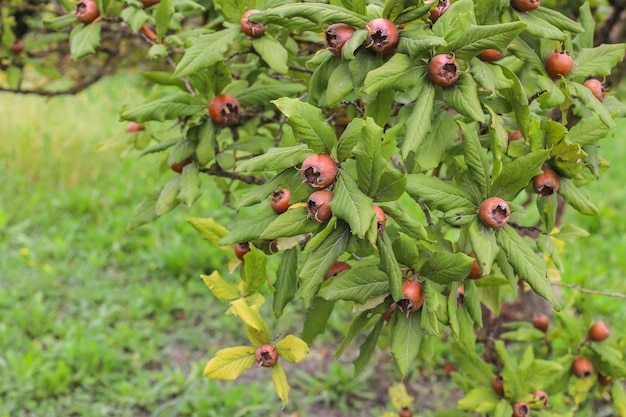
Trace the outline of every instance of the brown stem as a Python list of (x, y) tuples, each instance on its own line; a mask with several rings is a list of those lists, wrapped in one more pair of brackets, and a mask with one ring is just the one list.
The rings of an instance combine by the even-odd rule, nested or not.
[(208, 168), (200, 169), (200, 172), (211, 175), (227, 178), (234, 180), (238, 180), (248, 184), (254, 184), (261, 185), (265, 183), (264, 179), (260, 177), (250, 175), (246, 175), (225, 171), (216, 164), (214, 164)]
[(552, 282), (552, 285), (562, 287), (573, 289), (582, 293), (594, 295), (598, 295), (617, 298), (626, 299), (626, 294), (617, 293), (613, 293), (607, 292), (588, 289), (572, 284), (560, 283), (556, 282)]

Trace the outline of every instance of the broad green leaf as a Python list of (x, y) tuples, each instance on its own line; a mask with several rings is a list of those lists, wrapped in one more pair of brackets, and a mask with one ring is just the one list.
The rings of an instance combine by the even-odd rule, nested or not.
[(166, 34), (169, 28), (171, 20), (173, 16), (175, 11), (174, 7), (173, 0), (161, 0), (157, 6), (155, 15), (156, 31), (157, 37), (162, 38)]
[(372, 199), (360, 191), (358, 186), (352, 177), (345, 171), (341, 171), (338, 176), (335, 182), (333, 198), (329, 204), (334, 216), (344, 220), (350, 225), (351, 232), (360, 238), (364, 238), (365, 234), (369, 229), (375, 215), (372, 206)]
[(620, 383), (613, 383), (611, 387), (611, 394), (615, 408), (619, 412), (622, 417), (626, 416), (626, 393), (622, 384)]
[(326, 326), (335, 305), (335, 301), (329, 301), (320, 297), (315, 297), (311, 303), (307, 310), (302, 328), (302, 336), (304, 341), (309, 344), (313, 342), (314, 338), (326, 330)]
[(472, 267), (473, 259), (465, 254), (461, 253), (450, 253), (446, 251), (437, 251), (427, 259), (420, 272), (420, 274), (439, 284), (447, 284), (454, 281), (462, 281), (467, 277)]
[(499, 397), (491, 387), (479, 387), (473, 389), (469, 392), (461, 399), (457, 402), (457, 407), (462, 410), (466, 410), (473, 411), (484, 414), (491, 414), (495, 409), (500, 399)]
[(288, 52), (279, 41), (266, 34), (266, 35), (253, 39), (252, 44), (256, 51), (270, 68), (280, 74), (286, 74), (289, 69), (287, 64), (288, 58)]
[(454, 354), (455, 362), (459, 363), (464, 375), (477, 383), (481, 385), (489, 385), (489, 389), (493, 378), (493, 371), (491, 365), (487, 364), (481, 357), (479, 353), (469, 346), (460, 341), (452, 344), (452, 349)]
[(404, 233), (398, 231), (398, 236), (393, 241), (393, 250), (398, 263), (412, 268), (416, 270), (419, 269), (420, 263), (420, 255), (415, 240)]
[(369, 21), (357, 13), (350, 11), (343, 7), (326, 4), (316, 3), (295, 3), (280, 6), (255, 14), (253, 20), (266, 24), (271, 23), (300, 32), (305, 31), (319, 32), (320, 28), (326, 27), (335, 23), (346, 23), (358, 28), (364, 28)]
[(469, 225), (468, 231), (469, 239), (474, 253), (484, 276), (491, 274), (491, 269), (499, 250), (496, 240), (494, 231), (486, 227), (478, 219)]
[(277, 171), (281, 171), (288, 168), (293, 167), (303, 162), (312, 152), (304, 145), (299, 145), (295, 146), (282, 148), (269, 148), (267, 152), (250, 159), (245, 160), (238, 165), (236, 171), (241, 172)]
[(213, 218), (209, 218), (187, 217), (186, 219), (200, 234), (203, 239), (205, 239), (218, 248), (220, 245), (219, 241), (228, 234), (228, 229), (218, 224)]
[(328, 81), (326, 92), (326, 106), (332, 106), (336, 105), (354, 90), (349, 67), (349, 61), (345, 61), (335, 68)]
[[(512, 106), (517, 127), (522, 133), (524, 137), (528, 137), (528, 133), (530, 129), (530, 111), (527, 97), (523, 85), (515, 73), (506, 67), (502, 66), (501, 68), (505, 77), (513, 82), (513, 87), (509, 89), (505, 89), (500, 91), (505, 98), (510, 104)], [(541, 67), (544, 65), (539, 60)], [(516, 42), (520, 39), (518, 38)]]
[(413, 57), (418, 56), (427, 50), (429, 50), (434, 47), (444, 47), (448, 45), (443, 38), (437, 36), (433, 36), (431, 32), (421, 27), (411, 29), (403, 31), (400, 37), (397, 49), (399, 53), (407, 54)]
[(201, 183), (198, 169), (195, 163), (186, 165), (183, 169), (181, 179), (181, 189), (178, 197), (181, 202), (183, 202), (189, 209), (201, 195)]
[(44, 27), (53, 31), (60, 31), (66, 27), (76, 24), (76, 16), (73, 14), (63, 14), (65, 15), (58, 16), (54, 18), (48, 19), (43, 20)]
[(286, 97), (293, 96), (303, 91), (304, 89), (303, 85), (294, 83), (270, 83), (268, 84), (255, 84), (235, 94), (235, 96), (239, 102), (242, 108), (257, 106), (264, 106), (269, 102), (277, 99), (281, 97)]
[(583, 105), (596, 113), (600, 119), (611, 131), (615, 131), (615, 122), (606, 108), (593, 94), (591, 90), (581, 84), (574, 82), (570, 82), (566, 85), (574, 90), (573, 92), (583, 104)]
[(519, 20), (523, 22), (527, 25), (526, 32), (537, 37), (550, 39), (564, 41), (568, 36), (560, 29), (544, 19), (539, 15), (533, 12), (537, 11), (523, 12), (513, 10), (513, 13), (517, 16)]
[(230, 245), (243, 242), (248, 242), (259, 238), (261, 234), (276, 217), (275, 213), (270, 210), (270, 212), (261, 213), (248, 219), (244, 219), (238, 220), (236, 224), (229, 228), (229, 233), (219, 241), (219, 245)]
[(485, 123), (485, 119), (482, 108), (481, 103), (478, 97), (478, 87), (474, 79), (469, 74), (465, 74), (460, 76), (456, 83), (452, 86), (444, 89), (444, 98), (447, 103), (461, 114), (475, 121), (481, 122)]
[(589, 236), (589, 232), (573, 224), (566, 224), (555, 233), (552, 233), (549, 235), (565, 242), (572, 243), (585, 238)]
[(466, 60), (482, 52), (486, 49), (494, 49), (502, 51), (512, 42), (515, 37), (525, 29), (526, 25), (521, 22), (511, 22), (493, 25), (472, 25), (465, 31), (463, 36), (455, 39), (449, 42), (447, 49), (454, 52), (455, 56), (460, 59)]
[(471, 207), (476, 205), (471, 196), (464, 190), (450, 183), (444, 181), (438, 178), (421, 174), (409, 174), (407, 177), (407, 193), (425, 204), (431, 209), (437, 209), (445, 212), (460, 207)]
[(507, 201), (513, 199), (534, 177), (542, 172), (541, 168), (543, 164), (550, 156), (550, 150), (540, 150), (523, 156), (512, 161), (504, 165), (500, 174), (493, 182), (489, 195), (501, 198)]
[(290, 390), (287, 379), (284, 369), (280, 363), (276, 363), (272, 368), (272, 379), (276, 392), (278, 396), (281, 400), (284, 407), (288, 402), (288, 398)]
[(460, 207), (455, 209), (450, 210), (444, 213), (441, 219), (447, 223), (453, 226), (463, 226), (472, 223), (477, 218), (478, 214), (476, 207)]
[(403, 298), (402, 291), (402, 272), (394, 253), (392, 243), (385, 230), (377, 239), (377, 243), (380, 253), (380, 260), (379, 269), (385, 273), (388, 278), (391, 295), (394, 301), (398, 301)]
[(427, 240), (427, 233), (423, 225), (416, 220), (415, 217), (405, 210), (387, 206), (383, 207), (384, 212), (394, 220), (400, 227), (404, 233), (417, 240)]
[(424, 333), (437, 337), (441, 337), (440, 325), (439, 324), (438, 315), (446, 314), (445, 313), (442, 307), (444, 303), (444, 298), (433, 285), (429, 280), (423, 280), (425, 281), (421, 284), (424, 292), (424, 301), (420, 311), (421, 317), (420, 326)]
[(343, 339), (341, 344), (337, 350), (335, 354), (335, 358), (339, 358), (347, 346), (366, 325), (370, 322), (372, 318), (369, 311), (365, 311), (358, 314), (354, 317)]
[(601, 139), (605, 138), (610, 132), (610, 128), (598, 118), (583, 118), (570, 129), (567, 135), (568, 139), (573, 143), (582, 146), (594, 144), (598, 142)]
[(206, 285), (211, 291), (216, 298), (223, 300), (231, 300), (237, 298), (239, 294), (236, 287), (224, 280), (218, 271), (215, 271), (209, 275), (200, 275)]
[(292, 363), (296, 363), (299, 362), (307, 357), (309, 353), (309, 346), (301, 339), (293, 335), (287, 335), (286, 337), (277, 342), (275, 346), (281, 359), (285, 360)]
[[(521, 381), (524, 387), (535, 390), (550, 386), (559, 375), (562, 370), (562, 365), (554, 361), (535, 359), (525, 372)], [(539, 331), (543, 336), (545, 339), (545, 335), (543, 332)], [(532, 328), (533, 330), (538, 331), (537, 329)]]
[(160, 216), (174, 209), (178, 204), (177, 198), (180, 192), (181, 178), (180, 176), (176, 176), (168, 181), (162, 189), (156, 204), (155, 211), (156, 209), (156, 215)]
[(574, 66), (569, 75), (570, 78), (575, 77), (579, 77), (606, 76), (610, 75), (612, 70), (619, 62), (623, 61), (626, 47), (625, 43), (607, 45), (606, 43), (594, 48), (583, 48), (573, 55), (574, 59)]
[(383, 134), (383, 129), (375, 123), (372, 118), (367, 118), (366, 122), (361, 131), (361, 138), (352, 151), (356, 161), (357, 175), (359, 188), (368, 195), (370, 195), (377, 190), (381, 176), (387, 164), (381, 155), (381, 141)]
[[(543, 331), (537, 329), (530, 323), (521, 323), (517, 328), (505, 332), (500, 336), (502, 339), (521, 342), (525, 342), (541, 340), (545, 339), (546, 335)], [(546, 386), (548, 385), (546, 382)]]
[(201, 125), (190, 128), (187, 134), (187, 139), (192, 142), (196, 143), (195, 154), (198, 162), (200, 166), (204, 166), (215, 158), (215, 151), (217, 146), (216, 139), (216, 128), (213, 122), (208, 120)]
[(385, 6), (383, 12), (383, 17), (384, 17), (392, 21), (401, 13), (404, 8), (404, 0), (389, 0), (385, 2)]
[(141, 123), (149, 121), (159, 121), (172, 120), (181, 117), (198, 115), (206, 112), (207, 107), (201, 98), (192, 96), (187, 93), (180, 92), (165, 96), (160, 99), (150, 102), (136, 108), (125, 111), (121, 114), (121, 119)]
[(296, 138), (305, 142), (312, 151), (320, 153), (324, 152), (328, 154), (335, 147), (336, 141), (335, 134), (332, 127), (326, 123), (322, 115), (321, 109), (296, 99), (284, 97), (273, 101), (277, 108), (288, 117), (288, 122), (294, 131)]
[[(429, 82), (424, 82), (421, 89), (418, 94), (418, 98), (414, 105), (411, 113), (406, 122), (406, 135), (401, 149), (403, 158), (406, 158), (411, 151), (415, 153), (422, 140), (431, 128), (431, 120), (435, 97), (435, 90), (434, 85)], [(422, 79), (426, 79), (426, 71), (424, 66), (416, 76)]]
[(476, 23), (476, 19), (474, 13), (474, 1), (470, 0), (461, 0), (452, 3), (450, 7), (435, 23), (432, 28), (433, 32), (438, 36), (443, 38), (449, 43), (459, 37), (463, 37), (466, 31), (471, 25)]
[(419, 166), (419, 170), (423, 172), (436, 167), (440, 164), (444, 156), (449, 149), (456, 145), (455, 141), (458, 139), (458, 126), (455, 122), (453, 117), (448, 111), (437, 111), (434, 115), (431, 121), (431, 125), (430, 130), (422, 140), (415, 152), (415, 163)]
[(274, 287), (276, 291), (273, 298), (273, 309), (276, 319), (281, 317), (285, 307), (295, 296), (297, 288), (297, 272), (298, 252), (298, 248), (291, 248), (291, 249), (284, 251), (277, 272), (276, 271), (277, 277)]
[(568, 31), (574, 33), (582, 33), (584, 30), (580, 24), (576, 21), (564, 15), (556, 10), (551, 9), (546, 7), (540, 7), (527, 13), (537, 17), (543, 20), (553, 26), (564, 31)]
[(204, 376), (210, 379), (229, 380), (237, 379), (243, 371), (250, 368), (256, 364), (256, 360), (255, 356), (256, 348), (248, 346), (238, 346), (219, 350), (216, 354), (207, 364), (203, 372)]
[(400, 376), (405, 377), (418, 354), (421, 342), (424, 335), (420, 325), (421, 315), (418, 311), (407, 314), (403, 314), (399, 313), (395, 314), (392, 324), (391, 347), (391, 351), (395, 364)]
[(380, 318), (364, 342), (360, 346), (359, 352), (359, 356), (353, 361), (355, 370), (355, 376), (359, 375), (365, 368), (369, 362), (374, 352), (376, 345), (381, 333), (384, 323), (384, 319)]
[(475, 283), (471, 280), (466, 280), (464, 284), (464, 294), (463, 303), (473, 321), (479, 328), (483, 328), (481, 303), (478, 291)]
[(388, 122), (391, 115), (395, 100), (395, 91), (387, 89), (377, 93), (375, 98), (368, 100), (365, 105), (365, 111), (364, 116), (368, 118), (372, 118), (375, 122), (377, 124), (384, 127)]
[(477, 134), (476, 129), (470, 129), (467, 125), (460, 123), (460, 127), (463, 133), (462, 144), (464, 159), (469, 171), (472, 182), (478, 189), (481, 196), (488, 196), (489, 188), (489, 161), (485, 150), (481, 144)]
[(532, 251), (523, 238), (510, 225), (506, 225), (496, 233), (496, 239), (499, 246), (506, 255), (508, 260), (522, 280), (526, 281), (537, 294), (553, 304), (555, 309), (559, 309), (559, 303), (554, 293), (550, 280), (547, 275), (546, 270), (546, 264), (544, 260)]
[(499, 115), (489, 106), (485, 106), (490, 115), (489, 128), (489, 134), (491, 147), (491, 151), (493, 155), (493, 161), (492, 176), (496, 177), (500, 175), (503, 166), (502, 157), (503, 153), (508, 149), (508, 135), (505, 129), (505, 123), (503, 117)]
[(337, 161), (342, 162), (351, 157), (353, 149), (358, 143), (361, 137), (361, 131), (365, 125), (365, 119), (355, 118), (347, 126), (339, 139), (336, 151)]
[(413, 8), (408, 8), (399, 15), (394, 21), (395, 25), (400, 25), (400, 24), (412, 22), (428, 14), (432, 6), (432, 3), (427, 3), (420, 6)]
[(362, 90), (365, 94), (372, 94), (383, 89), (395, 89), (401, 91), (405, 91), (415, 84), (417, 79), (413, 74), (409, 75), (411, 64), (408, 55), (397, 53), (380, 67), (369, 72), (366, 76)]
[(309, 218), (307, 207), (294, 207), (279, 215), (262, 233), (259, 238), (265, 240), (272, 240), (281, 237), (290, 237), (308, 233), (312, 233), (320, 228), (320, 223), (314, 220)]
[(386, 171), (381, 174), (377, 190), (371, 196), (375, 202), (381, 202), (394, 201), (400, 198), (404, 192), (406, 188), (407, 179), (405, 174), (397, 171)]
[(300, 268), (299, 275), (301, 282), (299, 290), (299, 294), (303, 299), (306, 309), (308, 307), (322, 284), (327, 270), (345, 250), (351, 235), (350, 230), (345, 224), (341, 223), (321, 242), (317, 248), (308, 255), (304, 260)]
[(570, 179), (562, 177), (560, 184), (559, 193), (565, 200), (568, 204), (581, 213), (590, 216), (596, 216), (600, 213), (598, 209), (591, 201)]
[(173, 75), (180, 77), (190, 75), (212, 66), (224, 59), (224, 53), (231, 47), (237, 36), (241, 34), (239, 26), (200, 36), (191, 47), (187, 48)]
[(579, 21), (584, 30), (584, 32), (577, 34), (573, 40), (574, 50), (579, 50), (585, 48), (593, 48), (594, 35), (596, 23), (589, 2), (584, 2), (579, 8)]
[(147, 195), (135, 209), (131, 215), (127, 225), (127, 232), (138, 227), (151, 222), (159, 216), (156, 213), (156, 205), (160, 194), (160, 190)]
[(375, 266), (368, 266), (364, 267), (353, 268), (342, 272), (333, 278), (326, 281), (319, 291), (318, 295), (328, 300), (341, 300), (354, 301), (363, 304), (369, 299), (389, 291), (389, 280), (386, 274)]
[(256, 248), (251, 243), (250, 245), (251, 252), (246, 253), (243, 257), (244, 259), (242, 275), (243, 280), (243, 284), (242, 288), (244, 296), (255, 293), (261, 286), (267, 282), (266, 267), (266, 256), (264, 252)]
[(71, 55), (74, 60), (77, 60), (94, 53), (100, 45), (100, 34), (102, 25), (102, 21), (98, 21), (86, 25), (80, 24), (75, 27), (70, 34), (70, 47)]
[(236, 316), (242, 319), (246, 325), (258, 332), (258, 335), (262, 337), (262, 343), (267, 344), (271, 343), (271, 337), (267, 325), (256, 307), (251, 307), (247, 302), (245, 298), (240, 298), (230, 303)]

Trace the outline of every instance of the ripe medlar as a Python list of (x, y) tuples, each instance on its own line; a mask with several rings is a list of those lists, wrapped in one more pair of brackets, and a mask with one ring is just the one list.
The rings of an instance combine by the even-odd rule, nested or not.
[(509, 143), (513, 141), (519, 140), (523, 140), (525, 138), (520, 130), (514, 130), (516, 131), (512, 131), (508, 136), (508, 141)]
[(550, 321), (549, 317), (545, 314), (539, 314), (535, 315), (532, 321), (533, 327), (545, 333), (546, 333), (549, 327)]
[(266, 31), (267, 27), (257, 22), (253, 22), (249, 20), (249, 16), (254, 13), (260, 13), (260, 10), (252, 9), (245, 12), (242, 16), (240, 20), (240, 26), (244, 34), (250, 37), (257, 38), (262, 36)]
[(593, 365), (590, 360), (584, 357), (579, 357), (574, 360), (572, 367), (572, 372), (576, 377), (580, 378), (584, 378), (588, 377), (593, 373), (594, 369)]
[(433, 57), (428, 64), (428, 72), (429, 78), (433, 83), (442, 87), (448, 87), (454, 84), (458, 80), (460, 67), (453, 54), (441, 54)]
[(496, 197), (491, 197), (482, 202), (479, 208), (479, 218), (484, 225), (493, 228), (502, 228), (508, 221), (511, 214), (510, 208), (506, 202), (500, 198)]
[(397, 29), (393, 23), (389, 20), (384, 18), (378, 18), (370, 21), (366, 26), (367, 35), (366, 42), (366, 47), (382, 55), (388, 55), (394, 52), (399, 40), (399, 34)]
[(352, 35), (355, 31), (354, 27), (347, 24), (341, 23), (337, 23), (329, 26), (325, 32), (325, 39), (327, 48), (333, 55), (337, 56), (341, 56), (342, 49), (346, 42), (350, 39)]
[(338, 172), (336, 163), (329, 155), (323, 154), (313, 154), (306, 158), (302, 163), (301, 172), (304, 182), (313, 188), (320, 189), (325, 189), (334, 183)]
[(611, 385), (613, 383), (613, 379), (609, 376), (598, 374), (598, 378), (597, 379), (599, 384), (606, 387), (607, 386)]
[(450, 6), (450, 0), (438, 0), (437, 6), (430, 10), (429, 18), (430, 20), (433, 24), (447, 11)]
[(19, 55), (23, 50), (24, 48), (24, 42), (23, 40), (18, 38), (19, 39), (16, 39), (11, 43), (9, 48), (11, 53), (15, 56)]
[(504, 54), (499, 51), (495, 49), (486, 49), (486, 50), (477, 55), (477, 58), (484, 62), (495, 62), (501, 60), (504, 56)]
[(76, 4), (75, 11), (76, 19), (81, 23), (85, 24), (89, 24), (96, 20), (99, 16), (99, 9), (97, 3), (93, 0), (82, 0)]
[(532, 179), (533, 189), (537, 194), (544, 197), (549, 196), (558, 192), (560, 185), (560, 179), (557, 173), (553, 170), (547, 167), (543, 167), (543, 173), (536, 176)]
[(290, 190), (281, 188), (271, 193), (270, 204), (271, 208), (273, 209), (275, 213), (280, 214), (286, 212), (289, 207), (290, 194)]
[(582, 84), (589, 89), (590, 89), (593, 94), (600, 102), (604, 102), (604, 88), (602, 82), (596, 79), (588, 79)]
[(532, 403), (540, 405), (545, 408), (547, 406), (548, 402), (548, 396), (546, 392), (542, 390), (535, 390), (531, 393), (533, 397)]
[(517, 10), (522, 12), (526, 12), (531, 11), (537, 9), (540, 5), (540, 0), (511, 0), (510, 3), (513, 8)]
[(573, 68), (573, 61), (572, 57), (568, 54), (564, 52), (552, 51), (547, 55), (544, 63), (545, 65), (546, 71), (550, 77), (554, 80), (558, 79), (562, 76), (566, 76), (570, 73)]
[(401, 408), (398, 413), (398, 417), (412, 417), (413, 415), (413, 414), (412, 410), (408, 407), (405, 406)]
[(386, 216), (383, 210), (379, 207), (373, 204), (372, 208), (374, 211), (376, 215), (377, 221), (377, 228), (378, 234), (382, 234), (384, 232), (386, 225)]
[(523, 402), (516, 402), (513, 406), (513, 412), (512, 416), (515, 417), (526, 417), (530, 416), (530, 408), (527, 403)]
[(504, 397), (505, 393), (504, 388), (504, 382), (502, 376), (497, 376), (492, 382), (492, 388), (497, 395), (501, 397)]
[(248, 242), (242, 242), (236, 244), (234, 249), (236, 257), (240, 260), (243, 261), (244, 259), (244, 255), (250, 252), (252, 250), (251, 249)]
[(590, 328), (588, 334), (588, 338), (593, 341), (598, 342), (606, 340), (610, 335), (610, 330), (608, 326), (602, 321), (598, 321), (593, 324)]
[(273, 346), (269, 344), (263, 344), (256, 349), (255, 356), (258, 365), (264, 367), (273, 367), (277, 363), (278, 359), (278, 354), (277, 349)]
[(142, 125), (136, 122), (129, 122), (129, 123), (126, 130), (129, 133), (133, 133), (140, 132), (145, 130), (145, 127)]
[(177, 173), (181, 173), (184, 167), (188, 165), (193, 162), (193, 158), (192, 157), (188, 157), (182, 161), (175, 163), (173, 163), (170, 167), (171, 170)]
[(161, 1), (159, 0), (142, 0), (142, 1), (144, 8), (150, 7), (154, 5), (159, 3)]
[(221, 94), (213, 98), (210, 102), (208, 107), (210, 118), (218, 125), (224, 127), (232, 126), (238, 123), (239, 118), (240, 106), (239, 102), (234, 96), (227, 94)]
[(483, 273), (477, 260), (475, 254), (469, 254), (470, 257), (474, 258), (472, 265), (471, 271), (469, 273), (467, 277), (469, 279), (475, 280), (483, 277)]
[(307, 203), (308, 212), (309, 216), (313, 218), (319, 222), (324, 223), (330, 220), (332, 216), (332, 212), (329, 204), (333, 197), (333, 192), (326, 190), (321, 190), (312, 193), (309, 197)]
[(337, 261), (329, 267), (329, 268), (325, 275), (325, 279), (328, 279), (333, 277), (337, 275), (341, 272), (351, 269), (351, 265), (346, 262), (341, 261)]
[(422, 287), (419, 283), (411, 279), (403, 281), (402, 285), (403, 299), (397, 302), (397, 304), (401, 311), (408, 313), (420, 309), (423, 303), (424, 299), (424, 295)]

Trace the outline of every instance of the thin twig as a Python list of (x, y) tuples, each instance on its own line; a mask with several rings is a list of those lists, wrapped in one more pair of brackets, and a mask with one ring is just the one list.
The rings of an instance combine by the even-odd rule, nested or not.
[(249, 175), (244, 175), (231, 172), (225, 171), (216, 164), (214, 164), (208, 168), (204, 168), (200, 170), (200, 172), (211, 175), (227, 178), (234, 180), (238, 180), (248, 184), (256, 184), (260, 185), (265, 183), (264, 179), (260, 177)]
[(425, 204), (421, 202), (417, 201), (425, 215), (427, 222), (430, 228), (433, 230), (435, 229), (434, 224), (431, 217), (429, 210)]
[(552, 282), (552, 285), (562, 287), (573, 289), (580, 292), (587, 294), (604, 296), (618, 298), (622, 299), (626, 299), (626, 294), (616, 293), (611, 293), (607, 292), (588, 289), (572, 284), (560, 283), (556, 282)]

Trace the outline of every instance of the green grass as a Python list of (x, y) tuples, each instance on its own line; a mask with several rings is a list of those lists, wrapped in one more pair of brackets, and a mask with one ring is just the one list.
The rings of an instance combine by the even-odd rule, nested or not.
[[(104, 81), (76, 97), (44, 98), (0, 95), (4, 110), (0, 115), (0, 272), (0, 416), (257, 416), (280, 415), (323, 416), (325, 408), (344, 411), (344, 415), (369, 416), (387, 408), (386, 387), (396, 380), (387, 355), (381, 355), (377, 371), (353, 380), (350, 366), (328, 365), (352, 313), (348, 305), (332, 316), (328, 334), (315, 342), (312, 357), (290, 371), (293, 401), (283, 412), (263, 368), (245, 372), (245, 382), (223, 383), (203, 379), (202, 371), (208, 359), (220, 348), (248, 343), (238, 321), (223, 316), (228, 303), (215, 301), (198, 275), (218, 269), (225, 275), (231, 256), (209, 246), (186, 222), (187, 215), (215, 217), (227, 223), (236, 213), (222, 205), (221, 197), (209, 187), (191, 212), (179, 208), (148, 226), (126, 233), (127, 219), (143, 197), (163, 184), (175, 174), (162, 168), (164, 155), (157, 154), (138, 159), (136, 151), (123, 159), (118, 156), (130, 138), (116, 112), (136, 102), (138, 95), (122, 77)], [(619, 161), (626, 156), (624, 138), (604, 140), (601, 152), (614, 163), (604, 179), (586, 189), (601, 211), (601, 218), (587, 218), (568, 211), (567, 217), (593, 232), (591, 238), (566, 246), (564, 281), (599, 290), (624, 292), (625, 227), (620, 214), (626, 211), (626, 199), (621, 190), (626, 169)], [(594, 295), (591, 299), (597, 315), (618, 323), (626, 316), (624, 302)], [(449, 383), (439, 376), (427, 377), (427, 401), (441, 403)], [(271, 324), (283, 335), (300, 324), (296, 310), (289, 306), (285, 316), (293, 319)], [(435, 358), (421, 368), (432, 371), (442, 365), (445, 351), (438, 351)], [(349, 360), (358, 353), (354, 345), (345, 353)], [(169, 133), (167, 124), (149, 127)], [(567, 302), (576, 292), (562, 290)], [(408, 380), (419, 381), (417, 371)], [(588, 299), (574, 299), (578, 306)], [(626, 122), (618, 129), (626, 131)]]

